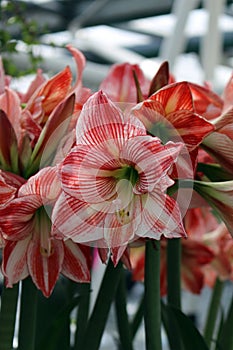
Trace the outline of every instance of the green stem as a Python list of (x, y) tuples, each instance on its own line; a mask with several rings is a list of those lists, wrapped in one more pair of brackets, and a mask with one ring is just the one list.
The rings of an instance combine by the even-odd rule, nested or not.
[(120, 278), (120, 273), (122, 266), (120, 262), (115, 268), (111, 260), (110, 260), (107, 266), (100, 288), (95, 304), (94, 308), (88, 323), (85, 335), (83, 344), (80, 344), (79, 349), (86, 350), (98, 350), (101, 342), (101, 340), (110, 309), (112, 301), (115, 295), (116, 291)]
[(133, 350), (132, 343), (131, 328), (130, 330), (129, 323), (127, 310), (126, 291), (126, 287), (125, 272), (122, 268), (121, 275), (121, 277), (118, 286), (115, 299), (115, 304), (117, 323), (119, 336), (120, 340), (120, 344), (119, 348), (121, 349), (128, 350)]
[(145, 298), (144, 293), (143, 295), (140, 302), (137, 310), (131, 323), (131, 330), (132, 338), (133, 340), (135, 336), (142, 321), (144, 314), (145, 302)]
[(204, 337), (207, 345), (209, 348), (213, 339), (213, 334), (215, 330), (216, 321), (219, 310), (219, 307), (223, 289), (224, 283), (217, 278), (215, 284), (214, 288), (212, 292), (212, 296), (210, 302), (207, 314), (207, 317), (204, 330)]
[(233, 350), (233, 334), (232, 330), (233, 318), (233, 293), (232, 296), (231, 302), (229, 306), (228, 312), (227, 312), (223, 327), (221, 327), (220, 336), (218, 340), (219, 344), (217, 342), (216, 349), (222, 349)]
[(30, 277), (29, 277), (22, 281), (22, 290), (21, 301), (20, 314), (19, 337), (19, 350), (30, 350), (35, 349), (35, 341), (36, 325), (37, 303), (38, 291), (32, 281)]
[[(169, 239), (167, 241), (167, 303), (172, 306), (178, 309), (181, 309), (181, 242), (179, 238)], [(173, 350), (181, 350), (183, 347), (181, 338), (176, 335), (179, 333), (178, 325), (169, 318), (167, 322), (167, 326), (168, 338), (170, 346)]]
[(179, 238), (175, 238), (177, 239), (168, 239), (167, 242), (167, 303), (179, 309), (181, 308), (181, 273), (180, 269), (181, 265), (181, 243)]
[(87, 325), (89, 313), (90, 299), (90, 284), (88, 283), (84, 283), (79, 285), (80, 299), (78, 306), (77, 315), (77, 327), (75, 337), (75, 341), (74, 350), (78, 348), (79, 344), (83, 342)]
[(13, 340), (15, 328), (15, 323), (17, 307), (18, 295), (18, 284), (13, 286), (13, 288), (6, 288), (4, 285), (1, 297), (0, 323), (0, 350), (9, 350), (13, 348)]
[(160, 291), (160, 241), (153, 241), (149, 240), (146, 244), (145, 261), (145, 312), (144, 316), (145, 324), (146, 346), (146, 350), (162, 350), (161, 331), (161, 314)]

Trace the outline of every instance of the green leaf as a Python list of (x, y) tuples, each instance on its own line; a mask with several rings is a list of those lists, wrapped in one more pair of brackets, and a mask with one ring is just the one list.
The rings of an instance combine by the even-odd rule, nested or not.
[[(162, 302), (162, 318), (164, 326), (166, 331), (169, 331), (169, 328), (167, 328), (168, 320), (170, 322), (174, 322), (174, 327), (178, 332), (177, 337), (180, 337), (182, 340), (184, 350), (209, 350), (202, 336), (198, 330), (195, 326), (190, 318), (181, 311), (172, 306), (166, 304)], [(181, 349), (176, 349), (170, 344), (172, 350), (179, 350)], [(173, 337), (168, 333), (168, 339)]]
[(73, 309), (78, 305), (80, 299), (80, 295), (76, 295), (77, 289), (70, 292), (70, 285), (69, 280), (65, 278), (61, 278), (57, 283), (52, 294), (49, 298), (45, 298), (42, 294), (39, 295), (38, 306), (37, 325), (36, 342), (36, 346), (35, 350), (58, 350), (56, 349), (69, 350), (70, 348), (70, 314)]
[(0, 350), (8, 350), (12, 348), (15, 328), (15, 322), (17, 306), (18, 296), (18, 290), (19, 288), (18, 283), (11, 288), (6, 288), (4, 285), (1, 296), (0, 320)]
[(219, 332), (219, 336), (217, 341), (218, 347), (217, 345), (217, 349), (228, 350), (233, 350), (233, 333), (232, 329), (233, 321), (233, 297), (232, 295), (232, 300), (230, 305), (229, 308), (226, 319), (222, 327), (221, 326), (221, 331)]
[(199, 172), (203, 172), (208, 178), (210, 180), (214, 182), (232, 180), (232, 174), (229, 173), (218, 164), (212, 164), (198, 163), (197, 167), (197, 171)]

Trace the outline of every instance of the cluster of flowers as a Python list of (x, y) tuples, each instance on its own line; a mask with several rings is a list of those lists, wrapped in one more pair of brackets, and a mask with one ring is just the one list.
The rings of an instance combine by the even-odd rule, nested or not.
[(15, 91), (10, 87), (10, 78), (4, 74), (4, 67), (0, 67), (0, 227), (2, 254), (2, 270), (8, 288), (30, 275), (35, 285), (48, 298), (52, 292), (60, 273), (77, 282), (89, 282), (92, 263), (92, 249), (96, 248), (103, 263), (111, 258), (115, 266), (122, 260), (127, 267), (132, 269), (135, 280), (143, 280), (144, 243), (146, 239), (161, 240), (162, 247), (161, 284), (161, 293), (166, 294), (165, 272), (166, 262), (165, 252), (167, 239), (182, 236), (182, 275), (184, 286), (195, 293), (199, 293), (206, 282), (211, 285), (216, 277), (232, 279), (233, 273), (233, 213), (233, 76), (229, 81), (221, 98), (208, 87), (186, 82), (177, 82), (169, 72), (167, 63), (162, 64), (152, 81), (147, 80), (139, 66), (126, 63), (112, 66), (108, 75), (101, 83), (99, 91), (93, 92), (82, 85), (82, 73), (85, 67), (85, 56), (69, 44), (67, 48), (75, 60), (78, 72), (75, 83), (69, 67), (47, 80), (39, 70), (26, 93)]

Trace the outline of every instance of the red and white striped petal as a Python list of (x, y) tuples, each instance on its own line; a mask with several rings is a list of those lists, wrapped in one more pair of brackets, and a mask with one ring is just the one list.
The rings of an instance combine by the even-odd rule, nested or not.
[(30, 195), (23, 197), (14, 199), (5, 207), (0, 210), (0, 224), (3, 234), (4, 238), (13, 240), (14, 241), (24, 239), (32, 233), (34, 228), (34, 224), (32, 218), (38, 208), (43, 204), (41, 200), (38, 196), (34, 195)]
[(53, 209), (52, 216), (52, 220), (53, 226), (52, 231), (52, 235), (59, 239), (64, 238), (70, 238), (74, 241), (80, 243), (87, 243), (91, 245), (91, 242), (97, 241), (103, 239), (103, 231), (104, 221), (106, 214), (107, 209), (100, 206), (96, 207), (87, 203), (80, 201), (73, 197), (71, 197), (63, 192), (60, 196), (55, 205)]
[(223, 108), (223, 101), (221, 97), (217, 94), (205, 86), (201, 86), (197, 84), (188, 82), (188, 84), (191, 91), (193, 100), (194, 102), (195, 112), (207, 118), (207, 119), (211, 119), (220, 115)]
[(121, 254), (117, 253), (118, 261), (120, 257), (124, 252), (129, 242), (135, 238), (135, 232), (139, 226), (141, 221), (141, 215), (142, 209), (140, 196), (135, 195), (131, 199), (129, 203), (124, 203), (124, 201), (120, 201), (123, 203), (119, 203), (123, 206), (118, 206), (113, 203), (111, 210), (106, 216), (104, 224), (104, 235), (105, 243), (107, 248), (120, 248), (120, 253)]
[(90, 247), (86, 246), (82, 246), (75, 243), (69, 239), (64, 242), (64, 258), (61, 272), (68, 278), (77, 282), (90, 282), (90, 278), (91, 278), (90, 274), (91, 266), (91, 252)]
[(179, 83), (170, 84), (159, 90), (154, 94), (150, 96), (150, 100), (155, 100), (161, 103), (164, 108), (165, 112), (165, 114), (168, 114), (175, 111), (182, 110), (186, 110), (193, 111), (193, 104), (191, 92), (189, 86), (190, 85), (186, 82), (177, 82)]
[(154, 137), (147, 136), (135, 137), (129, 140), (126, 148), (122, 152), (122, 158), (128, 160), (129, 164), (133, 164), (139, 175), (139, 181), (136, 185), (135, 192), (139, 193), (151, 192), (156, 185), (166, 174), (176, 160), (183, 147), (183, 144), (174, 143), (170, 142), (165, 145), (166, 146), (162, 145), (159, 139)]
[(148, 195), (144, 197), (144, 200), (142, 214), (142, 222), (138, 229), (135, 233), (140, 237), (146, 237), (159, 240), (163, 234), (166, 238), (186, 237), (186, 233), (183, 226), (181, 214), (178, 205), (174, 199), (163, 193), (159, 190), (160, 191), (154, 191)]
[(45, 254), (41, 249), (41, 244), (40, 239), (36, 234), (30, 242), (28, 247), (27, 260), (29, 272), (35, 285), (43, 292), (44, 296), (49, 297), (51, 294), (58, 278), (61, 270), (64, 257), (64, 251), (62, 242), (57, 240), (51, 240), (51, 254)]
[(12, 287), (12, 285), (27, 277), (29, 273), (27, 265), (27, 251), (30, 240), (30, 236), (25, 239), (17, 242), (13, 241), (6, 241), (3, 250), (2, 255), (3, 259), (2, 264), (2, 271), (6, 279), (7, 283), (7, 287)]
[(142, 125), (137, 122), (133, 123), (133, 118), (131, 118), (131, 123), (128, 124), (121, 110), (116, 107), (110, 99), (101, 91), (99, 91), (92, 95), (84, 105), (76, 126), (76, 140), (77, 144), (101, 145), (111, 140), (113, 148), (122, 149), (124, 146), (125, 139), (137, 135), (145, 134), (145, 130)]
[(191, 150), (199, 145), (205, 137), (209, 134), (214, 131), (215, 128), (212, 124), (202, 117), (189, 111), (178, 111), (167, 115), (168, 121), (174, 126), (175, 132), (175, 138), (177, 133), (182, 139), (184, 143), (185, 143), (189, 150)]
[(5, 205), (10, 201), (15, 198), (15, 196), (19, 187), (25, 182), (25, 180), (19, 176), (14, 174), (13, 173), (0, 170), (0, 206)]
[(28, 180), (19, 190), (18, 196), (21, 197), (32, 195), (36, 195), (40, 196), (45, 205), (45, 203), (56, 199), (60, 193), (61, 189), (60, 181), (57, 175), (57, 171), (56, 167), (48, 167), (41, 170), (35, 175), (30, 177)]
[(213, 132), (203, 141), (204, 149), (212, 156), (226, 169), (231, 173), (232, 173), (233, 165), (233, 151), (232, 153), (233, 145), (233, 140), (230, 139), (227, 135), (217, 132)]
[(120, 161), (109, 154), (107, 150), (91, 146), (81, 145), (73, 149), (73, 150), (65, 159), (61, 168), (60, 174), (63, 190), (77, 199), (91, 203), (100, 203), (112, 197), (115, 193), (116, 180), (114, 179), (112, 171), (121, 167)]

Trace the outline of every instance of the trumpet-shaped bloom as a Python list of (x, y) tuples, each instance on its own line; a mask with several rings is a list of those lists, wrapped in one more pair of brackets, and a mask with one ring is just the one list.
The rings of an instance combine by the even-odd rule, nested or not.
[(76, 242), (95, 245), (104, 248), (111, 248), (115, 264), (122, 255), (126, 248), (128, 243), (139, 237), (147, 237), (158, 239), (164, 234), (167, 238), (185, 236), (180, 213), (177, 203), (165, 193), (167, 188), (174, 183), (167, 174), (180, 152), (182, 145), (170, 142), (163, 146), (159, 139), (149, 136), (141, 123), (133, 117), (127, 117), (100, 91), (92, 96), (83, 107), (76, 129), (76, 139), (77, 145), (63, 161), (59, 170), (63, 191), (55, 205), (52, 217), (54, 235), (61, 238), (70, 238)]
[(184, 82), (170, 84), (160, 89), (146, 100), (139, 104), (133, 109), (134, 113), (143, 123), (150, 134), (159, 137), (164, 143), (170, 140), (176, 142), (183, 142), (185, 145), (180, 155), (176, 166), (173, 170), (172, 178), (185, 177), (192, 178), (196, 164), (197, 148), (204, 138), (213, 131), (214, 126), (201, 116), (195, 113), (193, 103), (191, 92), (188, 83)]
[(137, 103), (137, 90), (135, 82), (134, 74), (136, 75), (143, 95), (146, 99), (149, 91), (150, 82), (144, 75), (140, 68), (137, 64), (123, 63), (121, 64), (116, 64), (112, 66), (106, 78), (102, 81), (100, 85), (100, 89), (106, 93), (112, 101), (116, 102)]
[(135, 114), (144, 124), (149, 132), (153, 135), (160, 137), (164, 141), (173, 140), (178, 141), (182, 140), (188, 149), (190, 151), (197, 147), (205, 136), (215, 129), (209, 122), (194, 112), (193, 102), (191, 92), (188, 83), (182, 82), (168, 85), (158, 91), (149, 97), (149, 99), (137, 105), (134, 109)]
[(3, 253), (3, 262), (2, 267), (3, 273), (6, 278), (6, 284), (9, 287), (31, 274), (33, 282), (39, 288), (47, 298), (51, 293), (59, 276), (60, 272), (75, 281), (88, 282), (90, 279), (89, 267), (90, 269), (90, 253), (88, 247), (83, 247), (74, 243), (70, 239), (65, 242), (52, 238), (50, 233), (51, 229), (51, 224), (49, 216), (49, 212), (53, 204), (60, 192), (60, 183), (56, 176), (56, 172), (54, 168), (44, 168), (19, 188), (17, 196), (9, 202), (9, 204), (0, 209), (0, 226), (5, 242)]

